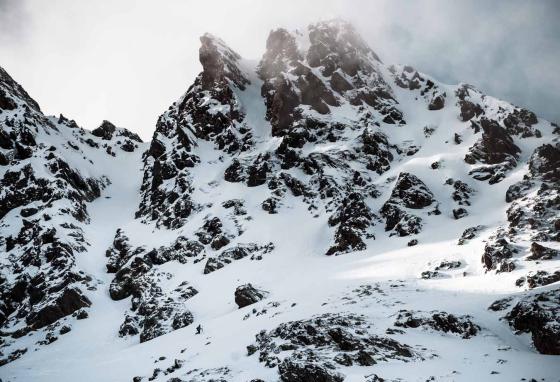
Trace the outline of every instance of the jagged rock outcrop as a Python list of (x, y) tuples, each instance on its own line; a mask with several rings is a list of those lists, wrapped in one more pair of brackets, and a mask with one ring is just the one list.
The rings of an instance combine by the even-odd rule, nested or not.
[(458, 241), (458, 245), (462, 245), (466, 244), (470, 240), (476, 238), (480, 232), (484, 230), (486, 227), (482, 225), (477, 225), (479, 226), (475, 226), (467, 228), (462, 234)]
[(512, 261), (514, 254), (518, 252), (518, 249), (505, 238), (498, 235), (491, 238), (486, 244), (484, 249), (484, 253), (482, 257), (482, 262), (487, 270), (496, 270), (496, 272), (510, 272), (515, 269), (515, 265)]
[(504, 317), (512, 328), (521, 333), (530, 333), (535, 348), (542, 354), (552, 354), (556, 355), (560, 354), (560, 289), (554, 289), (544, 292), (526, 294), (515, 301), (511, 299), (500, 300), (493, 303), (489, 309), (496, 311), (502, 311), (511, 307)]
[(261, 260), (262, 256), (270, 252), (274, 249), (274, 245), (270, 243), (266, 245), (258, 245), (254, 243), (242, 244), (240, 243), (223, 251), (216, 257), (209, 258), (206, 263), (204, 269), (204, 275), (220, 269), (235, 261), (248, 257), (252, 260)]
[(530, 289), (538, 287), (544, 286), (555, 283), (560, 281), (560, 271), (556, 271), (552, 273), (542, 270), (534, 272), (530, 272), (526, 275), (516, 280), (516, 285), (522, 287), (520, 286), (525, 286)]
[(390, 149), (391, 148), (386, 135), (379, 131), (374, 131), (370, 128), (365, 128), (361, 136), (362, 144), (362, 152), (367, 155), (367, 163), (366, 168), (371, 171), (374, 171), (379, 174), (382, 174), (390, 168), (390, 163), (394, 157)]
[[(104, 141), (110, 141), (114, 142), (114, 146), (117, 146), (124, 151), (128, 152), (132, 152), (139, 148), (138, 143), (142, 142), (141, 138), (137, 134), (133, 133), (126, 129), (122, 128), (118, 128), (110, 122), (105, 119), (100, 126), (92, 131), (92, 135), (99, 137)], [(114, 147), (107, 143), (103, 142), (102, 146), (105, 147), (108, 154), (115, 156)], [(91, 140), (90, 140), (86, 142), (93, 147), (97, 144)]]
[(468, 211), (465, 206), (471, 206), (470, 198), (476, 191), (466, 183), (460, 180), (454, 180), (450, 178), (446, 180), (446, 185), (452, 185), (454, 190), (452, 193), (452, 199), (457, 203), (459, 207), (452, 210), (454, 219), (459, 219), (464, 217), (468, 215)]
[(560, 250), (555, 249), (546, 247), (535, 242), (531, 244), (530, 250), (531, 254), (526, 258), (529, 260), (548, 260), (560, 257)]
[(402, 88), (417, 92), (426, 101), (428, 110), (441, 110), (445, 105), (446, 93), (440, 89), (433, 79), (427, 78), (427, 76), (420, 73), (410, 66), (406, 66), (398, 67), (394, 65), (388, 68), (394, 77), (394, 80), (397, 85)]
[(503, 127), (509, 135), (516, 136), (522, 138), (535, 137), (539, 138), (542, 137), (542, 132), (534, 127), (538, 122), (536, 115), (530, 111), (513, 105), (509, 103), (492, 98), (485, 95), (471, 85), (465, 84), (460, 84), (455, 93), (460, 111), (459, 119), (465, 122), (470, 121), (471, 125), (477, 133), (480, 129), (480, 123), (482, 119), (491, 119), (496, 123)]
[(310, 364), (296, 360), (286, 359), (278, 367), (279, 374), (282, 381), (287, 382), (310, 381), (333, 382), (341, 382), (344, 380), (344, 376), (328, 367), (312, 364)]
[(507, 212), (507, 216), (511, 230), (527, 232), (534, 241), (560, 241), (560, 220), (557, 215), (560, 208), (560, 175), (559, 171), (560, 165), (560, 147), (546, 144), (536, 148), (529, 160), (529, 174), (524, 180), (511, 186), (506, 196), (512, 203)]
[(465, 339), (468, 339), (478, 334), (480, 327), (471, 321), (472, 317), (468, 316), (458, 316), (444, 312), (432, 312), (428, 313), (422, 312), (415, 312), (403, 310), (399, 312), (394, 325), (398, 327), (407, 328), (418, 328), (420, 327), (458, 335)]
[(474, 179), (482, 181), (488, 180), (491, 185), (500, 182), (506, 176), (506, 172), (516, 166), (518, 155), (521, 151), (519, 147), (514, 143), (511, 137), (504, 128), (499, 125), (496, 121), (484, 118), (480, 118), (480, 125), (483, 131), (482, 136), (469, 150), (469, 153), (465, 155), (465, 162), (473, 165), (477, 163), (483, 163), (484, 165), (474, 168), (470, 173)]
[(97, 198), (107, 183), (107, 178), (85, 176), (79, 166), (86, 161), (84, 139), (97, 139), (71, 121), (61, 117), (57, 119), (44, 116), (37, 103), (0, 67), (0, 163), (3, 168), (0, 177), (0, 223), (2, 227), (0, 242), (4, 256), (0, 270), (0, 331), (3, 336), (0, 347), (10, 348), (14, 340), (32, 331), (45, 328), (91, 304), (83, 292), (91, 279), (76, 268), (75, 257), (86, 250), (87, 243), (80, 225), (89, 221), (87, 204)]
[[(401, 112), (395, 106), (397, 102), (390, 87), (385, 81), (378, 68), (380, 60), (355, 31), (351, 25), (341, 21), (332, 21), (312, 24), (307, 32), (310, 44), (303, 52), (298, 45), (299, 36), (282, 29), (272, 31), (267, 40), (267, 49), (259, 65), (259, 75), (264, 81), (261, 93), (266, 100), (267, 110), (267, 119), (271, 121), (273, 135), (284, 136), (292, 131), (309, 136), (316, 134), (301, 121), (310, 120), (320, 120), (307, 110), (305, 106), (319, 114), (329, 114), (331, 107), (338, 107), (343, 99), (355, 106), (366, 105), (382, 115), (383, 122), (391, 124), (404, 123)], [(324, 131), (329, 125), (320, 128)]]
[(337, 227), (335, 233), (334, 238), (335, 244), (327, 251), (326, 255), (336, 255), (366, 249), (366, 245), (363, 239), (369, 239), (374, 238), (370, 228), (374, 226), (377, 217), (367, 205), (362, 196), (357, 193), (351, 193), (343, 200), (341, 204), (335, 212), (329, 219), (329, 225)]
[(164, 289), (159, 285), (162, 279), (169, 279), (169, 275), (159, 270), (159, 266), (170, 261), (176, 261), (182, 264), (199, 259), (204, 255), (204, 246), (197, 242), (180, 236), (169, 246), (163, 246), (149, 251), (144, 247), (133, 247), (122, 229), (118, 229), (112, 247), (107, 250), (106, 254), (108, 258), (107, 268), (108, 272), (116, 272), (109, 289), (110, 297), (115, 300), (121, 300), (132, 296), (131, 309), (124, 318), (119, 330), (119, 336), (130, 336), (139, 335), (140, 341), (144, 342), (177, 329), (190, 325), (194, 319), (192, 313), (185, 307), (185, 302), (199, 292), (185, 280), (173, 289)]
[(419, 233), (422, 227), (422, 218), (407, 211), (410, 210), (418, 210), (426, 208), (434, 203), (434, 197), (432, 193), (422, 181), (414, 175), (404, 172), (399, 174), (390, 197), (380, 210), (381, 214), (386, 220), (385, 230), (390, 231), (401, 236), (406, 236)]
[(194, 83), (178, 102), (174, 103), (158, 120), (150, 148), (144, 159), (144, 177), (141, 190), (142, 199), (136, 216), (146, 222), (155, 221), (157, 225), (169, 228), (178, 228), (184, 225), (189, 215), (200, 207), (190, 198), (193, 188), (189, 170), (200, 162), (200, 158), (194, 151), (198, 139), (213, 141), (218, 149), (231, 153), (247, 150), (251, 145), (251, 133), (244, 122), (244, 115), (240, 107), (240, 102), (232, 88), (242, 89), (250, 82), (237, 64), (241, 57), (222, 41), (210, 35), (204, 35), (201, 39), (202, 44), (199, 54), (203, 70)]
[[(263, 331), (256, 335), (256, 342), (247, 347), (249, 356), (258, 353), (260, 361), (270, 368), (277, 367), (282, 380), (289, 381), (307, 380), (340, 381), (344, 379), (337, 369), (341, 367), (347, 367), (355, 365), (364, 366), (371, 366), (379, 362), (394, 360), (407, 361), (420, 358), (418, 353), (410, 347), (388, 337), (377, 336), (368, 332), (370, 325), (365, 317), (352, 314), (323, 314), (307, 320), (293, 321), (284, 323), (270, 331)], [(282, 359), (277, 355), (283, 352)]]

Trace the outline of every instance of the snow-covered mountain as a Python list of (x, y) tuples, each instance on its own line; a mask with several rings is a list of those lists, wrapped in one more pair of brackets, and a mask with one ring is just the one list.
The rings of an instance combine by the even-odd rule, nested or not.
[(136, 134), (105, 121), (91, 133), (63, 116), (44, 116), (36, 102), (1, 68), (0, 75), (0, 379), (4, 381), (364, 381), (559, 381), (560, 365), (560, 128), (524, 109), (484, 94), (468, 84), (447, 85), (409, 66), (386, 65), (348, 23), (340, 21), (318, 22), (301, 31), (274, 30), (269, 34), (261, 61), (245, 60), (216, 36), (201, 36), (200, 60), (203, 70), (183, 96), (159, 117), (151, 143), (143, 143)]

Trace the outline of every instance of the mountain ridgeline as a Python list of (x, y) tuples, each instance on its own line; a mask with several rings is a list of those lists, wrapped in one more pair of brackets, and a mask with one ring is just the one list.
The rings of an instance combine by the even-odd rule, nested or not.
[[(144, 143), (135, 133), (106, 121), (90, 132), (64, 116), (46, 116), (25, 90), (0, 67), (0, 374), (8, 380), (71, 380), (87, 369), (99, 380), (226, 381), (316, 381), (471, 380), (476, 377), (507, 381), (534, 378), (552, 381), (559, 374), (558, 359), (542, 355), (560, 355), (560, 128), (525, 109), (486, 95), (470, 84), (447, 85), (409, 66), (385, 64), (349, 23), (337, 20), (317, 23), (299, 31), (274, 30), (269, 34), (261, 60), (246, 60), (215, 36), (202, 35), (199, 56), (203, 69), (186, 92), (159, 117), (151, 141)], [(58, 359), (77, 356), (75, 368), (63, 366)], [(479, 354), (481, 349), (498, 361), (486, 365)], [(40, 372), (51, 360), (59, 371)], [(112, 365), (110, 370), (99, 370), (99, 364)], [(474, 371), (469, 363), (484, 364)]]

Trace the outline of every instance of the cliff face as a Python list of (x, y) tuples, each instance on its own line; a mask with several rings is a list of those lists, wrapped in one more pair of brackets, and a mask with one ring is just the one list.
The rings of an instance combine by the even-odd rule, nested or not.
[[(52, 378), (70, 379), (95, 368), (95, 378), (121, 380), (141, 375), (150, 380), (223, 381), (466, 380), (491, 377), (497, 380), (557, 377), (555, 360), (533, 353), (559, 354), (560, 196), (560, 129), (529, 111), (487, 95), (467, 84), (446, 85), (410, 66), (386, 65), (347, 22), (333, 21), (314, 24), (302, 31), (272, 30), (260, 61), (245, 60), (217, 37), (205, 34), (198, 54), (203, 69), (189, 89), (159, 117), (152, 140), (144, 145), (136, 134), (105, 121), (90, 133), (65, 117), (45, 117), (36, 103), (4, 70), (0, 70), (0, 241), (3, 251), (0, 278), (0, 361), (8, 378), (50, 380), (37, 363), (47, 360), (61, 367), (57, 357), (78, 358), (76, 367), (60, 368)], [(503, 334), (506, 327), (524, 335), (522, 342)], [(464, 358), (481, 368), (465, 367)], [(99, 370), (98, 364), (112, 365), (108, 370)], [(480, 351), (497, 361), (486, 362)]]

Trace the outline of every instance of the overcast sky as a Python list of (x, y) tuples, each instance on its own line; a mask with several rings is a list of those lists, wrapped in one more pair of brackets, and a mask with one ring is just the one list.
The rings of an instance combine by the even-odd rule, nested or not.
[(421, 1), (299, 0), (266, 1), (262, 0), (173, 0), (151, 1), (127, 0), (0, 0), (0, 63), (40, 104), (45, 113), (63, 114), (89, 129), (95, 128), (104, 119), (137, 132), (146, 140), (151, 137), (158, 116), (186, 90), (201, 69), (198, 59), (199, 36), (208, 31), (219, 36), (244, 57), (259, 59), (270, 29), (281, 26), (293, 29), (318, 20), (340, 17), (352, 22), (385, 63), (409, 64), (447, 83), (467, 82), (475, 85), (485, 92), (529, 108), (546, 118), (560, 122), (560, 1)]

